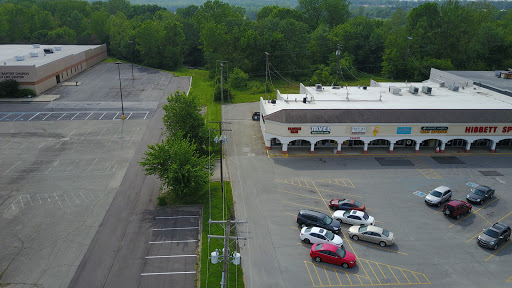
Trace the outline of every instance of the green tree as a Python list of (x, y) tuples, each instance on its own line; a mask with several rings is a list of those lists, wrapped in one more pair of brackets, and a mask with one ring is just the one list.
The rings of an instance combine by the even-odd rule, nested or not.
[(146, 175), (156, 175), (167, 189), (167, 193), (179, 199), (192, 199), (203, 196), (207, 186), (213, 173), (212, 158), (205, 156), (200, 156), (196, 150), (195, 144), (190, 142), (184, 135), (179, 132), (168, 137), (160, 143), (149, 145), (144, 157), (140, 163), (144, 168)]
[(76, 33), (72, 30), (65, 26), (64, 27), (58, 28), (48, 33), (47, 38), (48, 44), (61, 44), (66, 45), (75, 44), (76, 40)]
[(188, 140), (196, 145), (196, 148), (200, 155), (208, 155), (209, 144), (208, 129), (205, 124), (205, 119), (199, 112), (203, 109), (199, 104), (199, 100), (192, 91), (188, 95), (184, 92), (177, 91), (177, 92), (168, 96), (168, 103), (162, 106), (165, 113), (163, 118), (163, 122), (166, 128), (167, 135), (172, 135), (180, 133)]
[(248, 74), (244, 72), (238, 68), (236, 68), (230, 73), (229, 78), (229, 83), (230, 87), (235, 88), (242, 88), (247, 87), (248, 80), (249, 78)]

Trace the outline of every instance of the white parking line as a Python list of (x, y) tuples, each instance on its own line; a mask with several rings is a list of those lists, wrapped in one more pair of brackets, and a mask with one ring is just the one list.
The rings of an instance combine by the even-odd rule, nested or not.
[(94, 112), (92, 112), (83, 120), (87, 120)]
[(97, 120), (101, 120), (104, 115), (107, 113), (105, 111), (100, 118)]
[(188, 257), (196, 257), (196, 255), (167, 255), (169, 256), (165, 255), (167, 256), (148, 256), (144, 257), (147, 259), (160, 258), (171, 258)]
[(0, 120), (2, 120), (12, 114), (10, 113), (8, 114), (2, 118)]
[(19, 118), (23, 116), (25, 113), (23, 113), (19, 116), (17, 117), (12, 121), (15, 121)]
[(183, 218), (196, 218), (200, 216), (168, 216), (170, 217), (164, 216), (160, 216), (162, 217), (156, 217), (156, 219), (168, 219)]
[(49, 113), (47, 116), (42, 119), (42, 121), (43, 121), (53, 113)]
[(114, 120), (115, 120), (117, 116), (118, 114), (119, 116), (119, 112), (115, 113), (117, 114), (111, 119)]
[(182, 228), (154, 228), (153, 231), (157, 231), (174, 230), (180, 230), (193, 229), (197, 229), (200, 227), (184, 227)]
[(133, 113), (134, 112), (130, 112), (129, 116), (125, 119), (128, 120), (130, 118)]
[(46, 174), (54, 167), (58, 164), (60, 160), (58, 160), (54, 163), (55, 164), (51, 166), (44, 174)]
[(182, 240), (178, 241), (161, 241), (149, 242), (149, 244), (158, 244), (171, 243), (175, 243), (192, 242), (196, 242), (199, 240)]
[(85, 174), (87, 174), (89, 171), (94, 165), (97, 161), (99, 159), (96, 158), (92, 164), (88, 169)]
[(28, 120), (29, 121), (30, 121), (35, 117), (41, 113), (39, 112), (37, 113)]
[(19, 161), (9, 169), (2, 174), (5, 175), (7, 173), (16, 166), (20, 163), (22, 162), (20, 161)]
[(197, 272), (195, 271), (192, 271), (188, 272), (168, 272), (152, 273), (142, 273), (141, 276), (145, 276), (158, 275), (165, 275), (182, 274), (194, 274)]
[(74, 116), (69, 120), (73, 120), (76, 116), (80, 114), (81, 113), (76, 113), (75, 116)]
[[(150, 112), (146, 112), (146, 116), (145, 114), (144, 119), (145, 120), (149, 113)], [(0, 118), (0, 120), (1, 120), (1, 119)]]
[(64, 114), (60, 117), (56, 120), (59, 120), (67, 114), (65, 111)]

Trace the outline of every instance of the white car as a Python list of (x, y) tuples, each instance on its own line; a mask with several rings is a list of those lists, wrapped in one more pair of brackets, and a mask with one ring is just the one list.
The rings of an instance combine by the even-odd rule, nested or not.
[(439, 207), (442, 203), (443, 202), (448, 201), (452, 198), (452, 193), (451, 189), (445, 186), (439, 186), (430, 192), (425, 198), (425, 202), (427, 205), (431, 205)]
[(302, 227), (300, 234), (300, 239), (309, 245), (311, 243), (316, 244), (327, 243), (335, 245), (339, 247), (343, 247), (343, 241), (341, 237), (335, 234), (328, 230), (322, 228), (316, 227)]
[(355, 210), (349, 210), (347, 211), (339, 210), (335, 212), (334, 212), (332, 216), (341, 223), (344, 223), (354, 225), (374, 225), (375, 221), (374, 217), (370, 216), (364, 212)]

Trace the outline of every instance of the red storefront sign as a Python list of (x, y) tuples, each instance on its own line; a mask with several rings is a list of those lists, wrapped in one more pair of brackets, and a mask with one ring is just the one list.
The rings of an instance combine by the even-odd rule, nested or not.
[(299, 130), (300, 132), (301, 128), (302, 127), (288, 127), (288, 129), (290, 132), (290, 133), (294, 134), (298, 133)]
[[(498, 129), (498, 126), (467, 126), (465, 130), (465, 133), (497, 133)], [(501, 133), (510, 133), (512, 130), (512, 126), (505, 126), (501, 129)]]

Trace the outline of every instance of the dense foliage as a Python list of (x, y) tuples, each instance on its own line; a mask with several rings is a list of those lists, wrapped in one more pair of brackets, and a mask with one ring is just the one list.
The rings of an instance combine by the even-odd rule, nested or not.
[[(251, 78), (265, 76), (267, 51), (269, 62), (270, 80), (277, 78), (316, 82), (327, 84), (356, 78), (363, 73), (403, 80), (424, 80), (432, 68), (477, 70), (504, 69), (512, 66), (512, 11), (500, 11), (488, 2), (462, 2), (450, 0), (442, 2), (426, 2), (409, 10), (395, 9), (388, 19), (367, 18), (364, 13), (355, 13), (348, 0), (298, 0), (296, 8), (266, 6), (259, 10), (253, 19), (246, 17), (245, 9), (216, 0), (176, 9), (175, 13), (154, 5), (133, 5), (125, 0), (111, 0), (104, 2), (91, 2), (72, 0), (6, 0), (0, 4), (0, 43), (83, 44), (97, 44), (106, 43), (111, 56), (162, 69), (175, 69), (182, 66), (204, 67), (218, 74), (218, 60), (228, 61), (230, 73), (236, 68)], [(231, 75), (241, 76), (239, 72)]]

